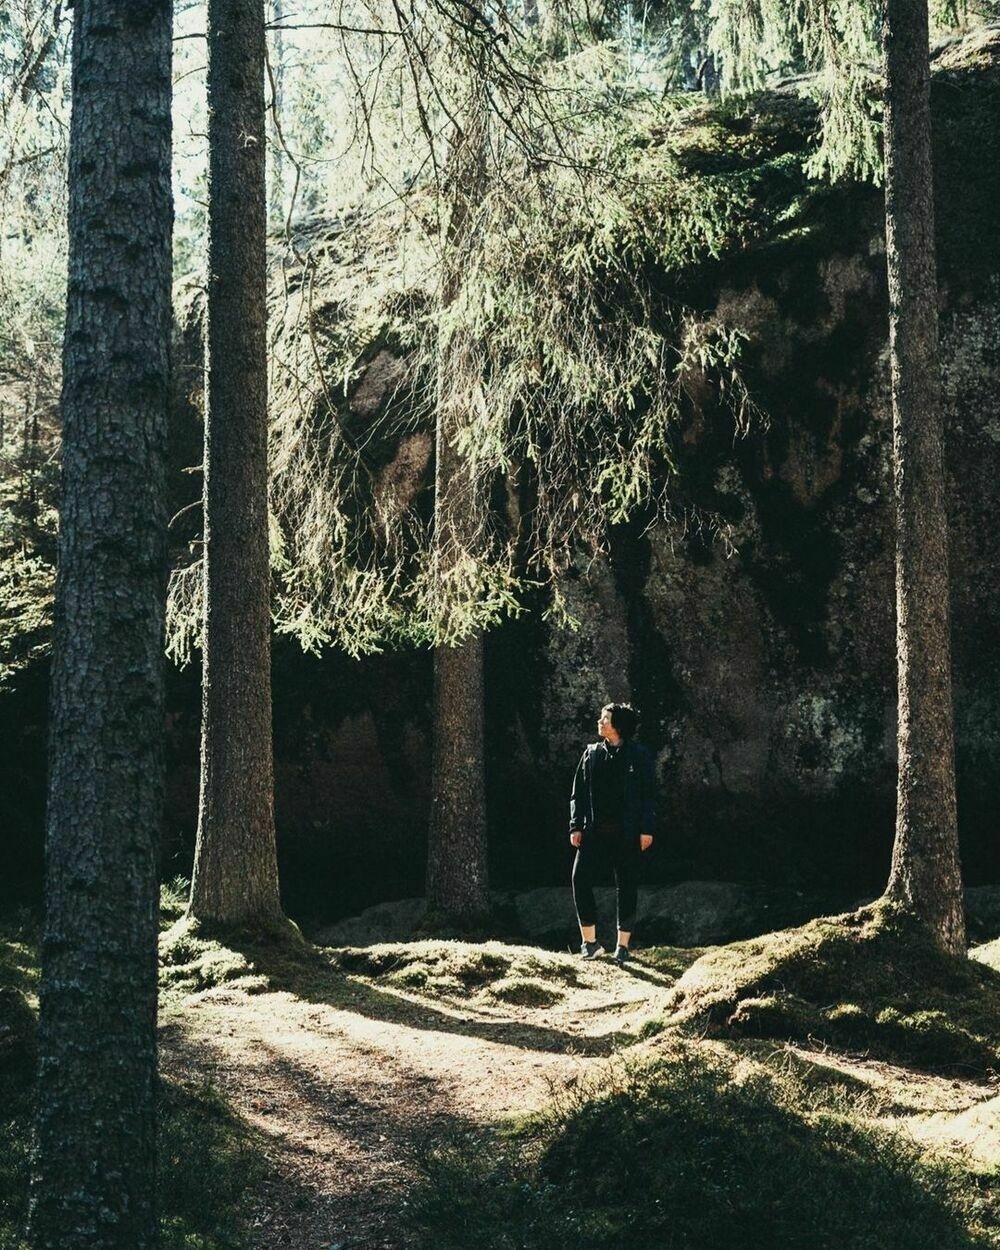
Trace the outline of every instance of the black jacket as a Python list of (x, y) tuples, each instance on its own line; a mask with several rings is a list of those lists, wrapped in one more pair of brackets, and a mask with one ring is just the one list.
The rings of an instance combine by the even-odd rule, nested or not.
[[(648, 750), (635, 740), (624, 742), (626, 768), (623, 817), (625, 836), (638, 838), (642, 834), (655, 835), (655, 782), (652, 756)], [(596, 753), (605, 749), (603, 742), (587, 745), (575, 772), (570, 801), (570, 832), (578, 830), (585, 834), (594, 827), (593, 782), (593, 771)]]

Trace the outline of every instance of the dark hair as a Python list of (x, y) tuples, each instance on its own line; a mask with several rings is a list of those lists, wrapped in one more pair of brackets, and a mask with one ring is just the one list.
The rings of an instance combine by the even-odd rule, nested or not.
[(615, 702), (604, 705), (602, 711), (609, 711), (612, 726), (622, 739), (630, 739), (635, 731), (639, 717), (637, 710), (629, 703), (621, 703)]

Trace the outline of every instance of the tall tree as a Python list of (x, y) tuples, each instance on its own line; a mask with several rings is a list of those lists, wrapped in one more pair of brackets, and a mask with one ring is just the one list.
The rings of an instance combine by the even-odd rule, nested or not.
[[(461, 582), (482, 552), (484, 501), (473, 463), (458, 452), (457, 442), (483, 402), (482, 358), (462, 302), (462, 273), (472, 241), (477, 206), (485, 188), (485, 101), (475, 95), (464, 130), (453, 140), (448, 173), (450, 204), (442, 257), (441, 312), (438, 351), (434, 544), (435, 571), (444, 603), (452, 598), (448, 583)], [(433, 746), (427, 876), (427, 903), (430, 914), (464, 925), (484, 916), (489, 909), (485, 783), (483, 635), (476, 629), (455, 645), (439, 645), (434, 652)]]
[(937, 299), (930, 124), (929, 34), (927, 0), (883, 0), (882, 31), (885, 83), (886, 236), (890, 306), (890, 349), (897, 534), (896, 566), (898, 697), (898, 775), (896, 833), (887, 897), (903, 902), (926, 923), (942, 948), (963, 955), (965, 948), (955, 795), (949, 609), (948, 540), (939, 373)]
[(819, 0), (791, 7), (774, 0), (714, 0), (712, 46), (723, 56), (725, 80), (755, 85), (761, 82), (760, 48), (799, 45), (817, 70), (823, 139), (812, 169), (838, 176), (869, 176), (879, 169), (870, 63), (881, 30), (884, 97), (884, 165), (896, 525), (898, 720), (897, 816), (892, 864), (885, 896), (909, 907), (944, 950), (964, 955), (965, 945), (955, 796), (947, 522), (940, 392), (930, 106), (928, 0), (879, 0), (877, 6)]
[(286, 928), (280, 904), (274, 820), (270, 669), (270, 588), (267, 493), (265, 25), (264, 0), (208, 0), (208, 272), (204, 478), (205, 520), (202, 736), (199, 821), (189, 915), (202, 922), (264, 932)]
[(61, 520), (51, 711), (45, 918), (42, 955), (39, 1092), (30, 1235), (35, 1250), (139, 1250), (155, 1245), (154, 1142), (157, 892), (156, 848), (162, 809), (163, 621), (165, 581), (165, 458), (171, 306), (171, 0), (89, 0), (74, 7), (69, 216), (69, 275), (64, 355)]

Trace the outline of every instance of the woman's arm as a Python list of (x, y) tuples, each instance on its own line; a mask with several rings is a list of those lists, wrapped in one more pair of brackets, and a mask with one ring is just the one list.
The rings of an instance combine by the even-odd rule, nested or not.
[(571, 789), (569, 825), (571, 840), (574, 846), (579, 846), (588, 821), (589, 803), (589, 750), (585, 750), (576, 768)]

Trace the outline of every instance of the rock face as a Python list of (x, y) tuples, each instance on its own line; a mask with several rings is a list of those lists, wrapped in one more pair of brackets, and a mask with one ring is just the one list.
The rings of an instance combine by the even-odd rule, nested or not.
[[(655, 753), (661, 789), (661, 834), (648, 864), (648, 879), (716, 878), (805, 890), (878, 891), (884, 882), (893, 831), (895, 710), (893, 546), (883, 230), (880, 193), (873, 188), (812, 188), (789, 228), (692, 275), (685, 300), (707, 321), (723, 322), (746, 335), (741, 370), (764, 417), (739, 439), (708, 403), (695, 407), (678, 439), (678, 523), (617, 530), (606, 553), (567, 576), (563, 589), (580, 629), (559, 630), (534, 613), (491, 634), (487, 646), (490, 810), (497, 885), (564, 881), (571, 858), (565, 837), (565, 799), (573, 768), (603, 701), (630, 697), (643, 711), (641, 735)], [(934, 90), (939, 265), (949, 472), (959, 810), (967, 881), (1000, 880), (994, 790), (1000, 778), (1000, 665), (997, 661), (1000, 571), (994, 534), (1000, 464), (1000, 241), (994, 224), (1000, 193), (1000, 32), (990, 29), (948, 46), (938, 56)], [(283, 651), (275, 662), (279, 816), (287, 867), (310, 862), (339, 910), (369, 900), (419, 892), (427, 811), (429, 662), (426, 654), (381, 656), (355, 664), (335, 655), (319, 661)], [(386, 327), (376, 327), (349, 395), (347, 417), (360, 427), (393, 400), (403, 370)], [(384, 458), (383, 474), (413, 492), (428, 469), (428, 436), (417, 430)], [(722, 518), (722, 535), (683, 522), (694, 515)], [(723, 125), (770, 125), (751, 113)], [(714, 940), (692, 923), (683, 941)], [(194, 827), (179, 803), (173, 827)]]

